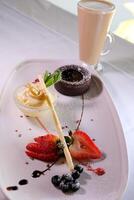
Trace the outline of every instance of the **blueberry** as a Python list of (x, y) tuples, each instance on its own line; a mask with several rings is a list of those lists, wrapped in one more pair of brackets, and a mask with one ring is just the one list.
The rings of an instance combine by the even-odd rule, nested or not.
[(63, 174), (62, 179), (65, 183), (73, 181), (73, 177), (69, 174)]
[(84, 172), (83, 171), (83, 167), (82, 167), (79, 165), (75, 165), (74, 169), (80, 173)]
[(73, 180), (74, 179), (78, 179), (80, 177), (80, 173), (78, 171), (74, 170), (72, 173)]
[(70, 184), (68, 183), (61, 182), (59, 188), (65, 193), (70, 191)]
[(52, 176), (51, 181), (55, 187), (59, 187), (59, 186), (61, 182), (61, 177), (57, 175), (53, 176), (53, 178)]
[(70, 185), (72, 191), (74, 192), (80, 189), (80, 184), (77, 180), (75, 181), (71, 184)]

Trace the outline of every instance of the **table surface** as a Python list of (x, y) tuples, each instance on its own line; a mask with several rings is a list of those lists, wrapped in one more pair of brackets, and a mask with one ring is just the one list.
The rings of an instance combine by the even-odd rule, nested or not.
[[(43, 59), (47, 58), (52, 59), (78, 59), (78, 46), (75, 42), (70, 40), (63, 35), (59, 34), (53, 30), (49, 29), (49, 27), (44, 27), (24, 16), (17, 11), (13, 9), (1, 2), (0, 3), (0, 53), (1, 57), (0, 64), (0, 71), (2, 75), (0, 82), (0, 93), (10, 73), (16, 65), (25, 60), (34, 59)], [(133, 115), (134, 111), (133, 101), (134, 97), (134, 54), (134, 46), (131, 44), (115, 36), (115, 40), (112, 47), (110, 54), (102, 58), (104, 69), (103, 73), (101, 75), (117, 109), (119, 116), (121, 120), (124, 131), (127, 146), (129, 163), (129, 174), (128, 185), (126, 191), (124, 195), (123, 200), (132, 200), (134, 195), (134, 153), (134, 147), (133, 143), (134, 137), (134, 119)], [(2, 192), (0, 194), (0, 200), (6, 200), (6, 198)]]

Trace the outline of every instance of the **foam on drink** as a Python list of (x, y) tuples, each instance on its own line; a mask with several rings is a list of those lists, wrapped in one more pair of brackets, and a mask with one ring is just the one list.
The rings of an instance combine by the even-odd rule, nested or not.
[(113, 5), (110, 4), (106, 2), (103, 2), (99, 1), (101, 2), (95, 1), (82, 1), (84, 2), (79, 2), (79, 5), (83, 7), (88, 9), (89, 8), (90, 9), (104, 11), (111, 11), (113, 9)]

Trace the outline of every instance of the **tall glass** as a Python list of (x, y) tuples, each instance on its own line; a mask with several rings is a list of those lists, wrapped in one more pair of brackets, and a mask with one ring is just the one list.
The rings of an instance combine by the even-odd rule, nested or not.
[(103, 0), (82, 0), (78, 2), (78, 13), (79, 33), (79, 48), (80, 60), (84, 61), (84, 63), (92, 65), (98, 70), (99, 65), (98, 65), (100, 58), (102, 52), (104, 47), (105, 41), (108, 35), (108, 37), (110, 42), (112, 42), (112, 38), (111, 37), (108, 33), (112, 19), (113, 15), (115, 12), (115, 5), (107, 1)]

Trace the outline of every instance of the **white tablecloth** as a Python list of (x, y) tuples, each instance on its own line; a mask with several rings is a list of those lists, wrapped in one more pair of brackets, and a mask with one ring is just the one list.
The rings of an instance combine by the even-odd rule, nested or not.
[[(19, 63), (27, 59), (44, 58), (60, 59), (71, 58), (78, 59), (78, 46), (74, 42), (69, 40), (63, 36), (51, 30), (47, 27), (43, 27), (24, 16), (9, 7), (8, 7), (1, 2), (0, 5), (0, 72), (1, 76), (0, 81), (0, 92), (5, 81), (14, 67)], [(133, 143), (134, 139), (134, 105), (133, 101), (134, 97), (134, 79), (132, 75), (134, 75), (134, 46), (116, 37), (110, 56), (104, 57), (104, 61), (113, 64), (108, 66), (105, 62), (104, 65), (104, 72), (102, 73), (102, 77), (108, 89), (115, 104), (121, 120), (126, 140), (128, 153), (129, 163), (129, 179), (128, 186), (123, 199), (126, 200), (132, 200), (134, 196), (134, 177), (134, 147)], [(0, 200), (7, 200), (5, 196), (0, 192)]]

